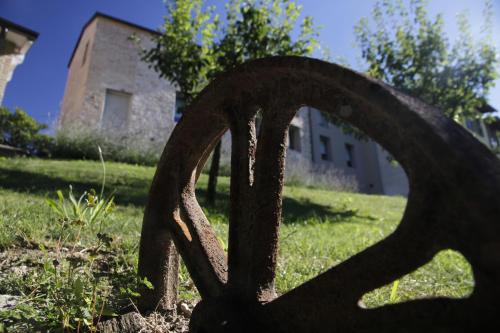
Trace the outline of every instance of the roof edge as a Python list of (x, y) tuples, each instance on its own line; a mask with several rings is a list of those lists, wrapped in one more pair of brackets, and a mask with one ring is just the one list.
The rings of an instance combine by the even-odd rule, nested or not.
[(485, 113), (493, 113), (498, 111), (489, 103), (485, 103), (480, 107), (478, 109), (479, 112), (484, 114)]
[(104, 18), (120, 23), (133, 27), (137, 29), (145, 31), (152, 34), (158, 35), (161, 34), (157, 31), (137, 24), (117, 18), (107, 14), (97, 11), (93, 15), (85, 24), (81, 29), (80, 34), (74, 47), (67, 66), (69, 68), (72, 62), (76, 52), (76, 50), (82, 38), (84, 32), (87, 28), (96, 18), (100, 17)]
[(0, 18), (0, 26), (5, 26), (10, 29), (14, 30), (26, 36), (29, 40), (34, 41), (38, 38), (39, 34), (39, 33), (35, 31), (20, 25), (8, 20), (1, 17)]

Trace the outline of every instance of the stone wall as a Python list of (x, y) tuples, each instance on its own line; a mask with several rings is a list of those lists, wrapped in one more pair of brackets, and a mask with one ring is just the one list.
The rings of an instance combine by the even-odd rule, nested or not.
[[(88, 95), (86, 91), (88, 77), (94, 55), (93, 51), (97, 22), (93, 21), (83, 32), (80, 40), (75, 50), (68, 69), (68, 73), (64, 96), (59, 116), (59, 126), (62, 127), (94, 128), (97, 124), (99, 119), (99, 110), (88, 103)], [(83, 60), (86, 48), (87, 49), (86, 60)]]
[(13, 69), (11, 65), (11, 61), (10, 56), (6, 55), (2, 56), (0, 56), (0, 105), (1, 105), (7, 83)]
[(0, 55), (0, 106), (2, 103), (7, 84), (11, 79), (15, 69), (19, 65), (23, 63), (26, 54), (30, 48), (37, 35), (34, 31), (29, 34), (34, 36), (29, 36), (19, 32), (15, 29), (7, 33), (7, 35), (2, 34), (2, 44), (4, 47)]
[(10, 54), (6, 55), (1, 55), (0, 58), (0, 106), (2, 103), (5, 92), (6, 87), (8, 82), (10, 81), (12, 76), (15, 69), (18, 64), (22, 63), (24, 56), (23, 54)]
[[(163, 147), (174, 126), (175, 90), (174, 86), (167, 81), (159, 78), (158, 74), (140, 59), (140, 47), (147, 48), (153, 46), (150, 33), (103, 17), (97, 17), (87, 28), (83, 35), (71, 64), (68, 79), (60, 120), (60, 127), (72, 126), (76, 123), (82, 125), (90, 130), (99, 130), (106, 101), (106, 92), (110, 90), (130, 94), (130, 105), (127, 117), (128, 121), (124, 129), (112, 131), (107, 127), (105, 136), (114, 138), (122, 143), (133, 145), (140, 149), (147, 149), (151, 148), (159, 150)], [(134, 34), (141, 39), (140, 46), (129, 38)], [(86, 47), (88, 49), (85, 64), (83, 60)]]

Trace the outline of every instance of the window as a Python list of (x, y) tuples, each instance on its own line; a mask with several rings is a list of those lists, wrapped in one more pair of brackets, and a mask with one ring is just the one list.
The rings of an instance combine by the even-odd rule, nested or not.
[(289, 149), (294, 150), (300, 152), (301, 150), (300, 132), (300, 128), (296, 126), (292, 125), (289, 128), (288, 137), (289, 135)]
[(477, 119), (471, 120), (473, 119), (466, 119), (465, 124), (467, 129), (482, 137), (484, 137), (484, 134), (483, 129), (479, 120)]
[(499, 142), (496, 131), (491, 129), (492, 128), (488, 128), (488, 135), (490, 139), (490, 147), (493, 149), (495, 149), (499, 147)]
[(87, 58), (88, 49), (89, 45), (89, 41), (88, 40), (85, 46), (82, 62), (82, 67), (85, 63)]
[(494, 136), (492, 135), (490, 138), (490, 145), (492, 149), (496, 149), (499, 145), (498, 139)]
[(106, 91), (105, 104), (101, 122), (101, 128), (109, 130), (123, 130), (127, 128), (129, 114), (130, 102), (132, 95), (128, 93), (116, 91), (108, 89)]
[(319, 152), (322, 160), (329, 161), (331, 160), (330, 145), (330, 140), (328, 137), (322, 136), (320, 134), (320, 141)]
[(319, 121), (319, 126), (323, 127), (327, 127), (329, 126), (329, 122), (327, 118), (325, 117), (324, 113), (320, 112), (318, 113)]
[(353, 168), (355, 167), (355, 160), (354, 151), (354, 147), (352, 144), (346, 143), (345, 146), (346, 151), (347, 155), (347, 166)]
[(261, 130), (262, 125), (262, 121), (263, 117), (262, 116), (262, 112), (259, 110), (256, 115), (255, 120), (255, 124), (256, 134), (257, 138), (259, 138)]
[(181, 93), (177, 91), (176, 96), (175, 104), (174, 117), (174, 122), (178, 122), (182, 116), (183, 113), (185, 108), (185, 101)]

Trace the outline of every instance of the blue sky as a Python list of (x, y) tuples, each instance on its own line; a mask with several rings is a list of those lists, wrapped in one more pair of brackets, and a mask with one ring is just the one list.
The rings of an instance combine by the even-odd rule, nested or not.
[[(40, 36), (29, 52), (23, 64), (18, 66), (11, 81), (7, 87), (3, 104), (9, 108), (20, 107), (38, 120), (47, 124), (52, 124), (56, 121), (63, 96), (67, 73), (67, 64), (82, 27), (97, 10), (125, 20), (154, 29), (162, 24), (162, 16), (166, 13), (163, 0), (5, 0), (0, 0), (0, 16), (39, 32)], [(356, 48), (353, 27), (361, 17), (369, 16), (375, 0), (295, 0), (303, 6), (303, 14), (312, 16), (316, 24), (322, 26), (320, 41), (330, 49), (332, 57), (341, 57), (347, 60), (353, 68), (359, 70), (363, 69), (360, 57), (360, 50)], [(429, 12), (433, 15), (437, 13), (444, 13), (447, 32), (452, 39), (457, 36), (456, 15), (464, 10), (468, 13), (474, 33), (478, 33), (482, 22), (482, 0), (429, 0)], [(494, 43), (500, 48), (500, 0), (494, 0)], [(490, 94), (489, 102), (500, 111), (500, 79)], [(225, 1), (211, 0), (207, 3), (222, 7)]]

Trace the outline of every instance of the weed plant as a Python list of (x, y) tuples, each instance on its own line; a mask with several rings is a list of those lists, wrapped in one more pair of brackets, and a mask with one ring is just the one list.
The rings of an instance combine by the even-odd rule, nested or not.
[[(47, 199), (47, 203), (57, 215), (55, 246), (48, 248), (40, 243), (39, 247), (42, 257), (37, 267), (24, 276), (22, 281), (10, 280), (10, 289), (21, 293), (20, 302), (15, 308), (0, 312), (0, 331), (17, 331), (95, 332), (98, 322), (104, 317), (117, 316), (117, 310), (124, 307), (139, 295), (137, 291), (141, 284), (153, 288), (148, 281), (139, 279), (133, 267), (127, 261), (120, 248), (114, 245), (112, 236), (103, 232), (103, 226), (115, 207), (113, 194), (105, 195), (106, 170), (101, 148), (99, 152), (103, 170), (102, 184), (100, 194), (92, 189), (85, 191), (77, 200), (70, 185), (66, 198), (61, 190), (57, 191), (57, 200)], [(82, 234), (94, 236), (87, 243), (82, 242)]]

